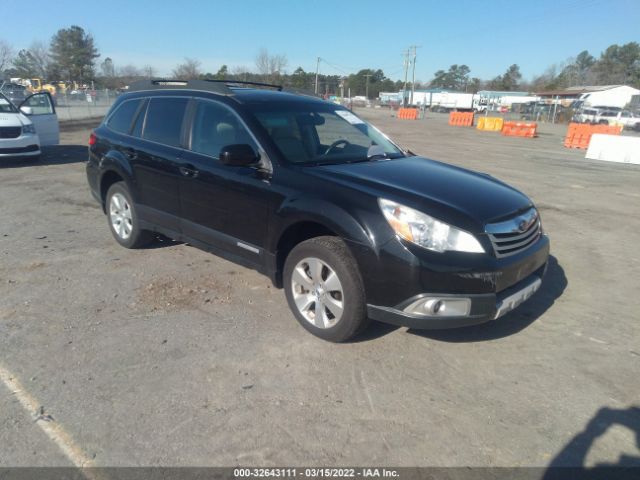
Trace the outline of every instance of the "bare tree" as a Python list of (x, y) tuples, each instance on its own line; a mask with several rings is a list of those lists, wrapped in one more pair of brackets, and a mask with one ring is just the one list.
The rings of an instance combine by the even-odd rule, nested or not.
[(149, 79), (153, 78), (156, 74), (156, 70), (150, 65), (145, 65), (143, 68), (144, 73), (145, 77)]
[(5, 40), (0, 40), (0, 76), (4, 71), (10, 64), (12, 60), (14, 55), (14, 51), (11, 45), (4, 41)]
[(184, 63), (178, 65), (173, 71), (173, 76), (177, 79), (181, 79), (186, 80), (199, 78), (202, 74), (200, 68), (201, 62), (195, 59), (185, 58)]
[(247, 81), (249, 73), (250, 73), (248, 68), (244, 66), (236, 66), (232, 68), (232, 77), (238, 80)]
[(40, 78), (47, 78), (49, 73), (51, 60), (48, 47), (44, 43), (40, 41), (34, 41), (29, 48), (29, 51), (33, 60), (37, 73)]
[(110, 57), (106, 57), (104, 61), (101, 63), (101, 67), (102, 73), (104, 77), (109, 78), (115, 77), (115, 68), (112, 60)]
[(119, 78), (117, 83), (121, 85), (127, 85), (134, 81), (142, 79), (144, 75), (142, 71), (134, 65), (128, 64), (121, 67), (117, 70), (118, 74), (117, 75)]
[(122, 66), (118, 70), (118, 76), (128, 78), (139, 77), (143, 76), (141, 71), (136, 66), (129, 64)]
[(258, 73), (262, 76), (264, 80), (271, 81), (275, 80), (279, 76), (285, 73), (288, 62), (286, 55), (282, 54), (274, 55), (270, 55), (267, 49), (263, 47), (256, 57), (255, 63)]

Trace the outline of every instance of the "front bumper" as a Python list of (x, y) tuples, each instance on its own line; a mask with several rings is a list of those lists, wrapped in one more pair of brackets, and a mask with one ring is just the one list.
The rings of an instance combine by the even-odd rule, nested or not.
[(0, 148), (0, 158), (9, 157), (15, 157), (36, 156), (41, 154), (41, 150), (36, 144), (25, 147), (7, 148)]
[[(496, 318), (516, 307), (534, 293), (528, 290), (531, 284), (541, 279), (545, 273), (549, 255), (549, 240), (544, 234), (536, 243), (524, 251), (506, 258), (497, 258), (491, 254), (435, 253), (396, 239), (386, 243), (376, 252), (355, 244), (349, 244), (361, 270), (366, 293), (368, 314), (371, 319), (412, 328), (434, 329), (453, 328), (483, 323)], [(471, 306), (463, 316), (430, 315), (423, 310), (417, 310), (425, 314), (406, 313), (405, 309), (422, 297), (437, 297), (445, 299), (469, 299)], [(521, 291), (524, 299), (513, 296)]]
[(432, 294), (436, 297), (447, 299), (471, 299), (471, 306), (469, 314), (464, 316), (450, 316), (444, 317), (418, 315), (405, 312), (403, 308), (422, 297), (432, 296), (429, 294), (421, 294), (407, 300), (395, 308), (371, 305), (367, 305), (369, 318), (386, 323), (417, 329), (441, 329), (456, 328), (480, 324), (496, 319), (515, 309), (522, 303), (530, 298), (539, 288), (547, 267), (547, 262), (542, 267), (517, 284), (499, 293), (481, 294)]

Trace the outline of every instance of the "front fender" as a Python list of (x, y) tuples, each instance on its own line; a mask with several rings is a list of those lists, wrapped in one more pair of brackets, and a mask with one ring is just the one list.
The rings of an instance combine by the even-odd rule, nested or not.
[(366, 219), (367, 215), (364, 210), (357, 213), (352, 213), (332, 202), (314, 197), (306, 197), (304, 198), (293, 198), (285, 201), (276, 212), (272, 233), (270, 240), (269, 251), (276, 251), (278, 242), (284, 232), (292, 225), (302, 222), (312, 222), (320, 224), (334, 232), (347, 241), (370, 247), (376, 251), (380, 241), (368, 226)]

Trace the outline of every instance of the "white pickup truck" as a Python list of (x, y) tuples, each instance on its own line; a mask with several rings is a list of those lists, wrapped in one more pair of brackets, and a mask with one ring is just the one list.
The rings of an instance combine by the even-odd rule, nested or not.
[(640, 132), (640, 116), (636, 115), (628, 110), (617, 111), (607, 110), (598, 112), (595, 116), (592, 123), (601, 124), (623, 125), (624, 129), (632, 129)]

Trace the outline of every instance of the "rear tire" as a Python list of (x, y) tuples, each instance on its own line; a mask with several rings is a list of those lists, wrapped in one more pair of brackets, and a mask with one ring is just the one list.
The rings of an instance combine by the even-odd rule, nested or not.
[(126, 248), (133, 249), (142, 247), (150, 243), (154, 238), (152, 232), (147, 231), (140, 228), (138, 216), (135, 207), (134, 203), (125, 182), (116, 182), (108, 189), (105, 201), (105, 206), (109, 227), (116, 241), (122, 246)]
[(369, 323), (363, 284), (357, 264), (344, 241), (337, 237), (324, 236), (314, 238), (300, 243), (289, 253), (284, 266), (284, 289), (289, 306), (299, 323), (307, 330), (319, 338), (333, 342), (343, 342), (352, 338), (365, 329)]

